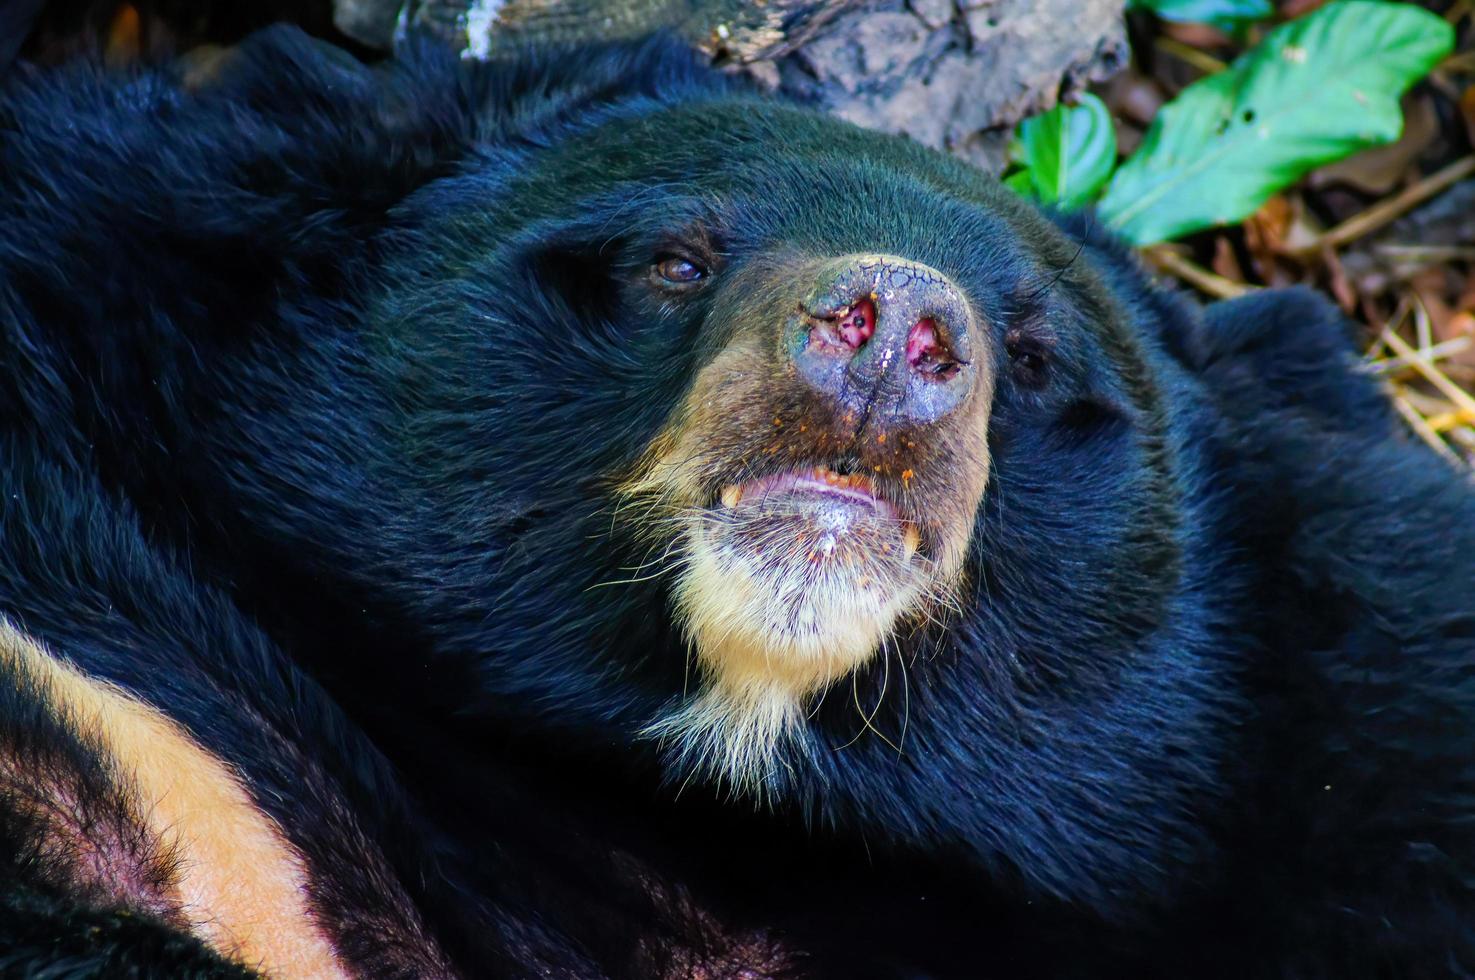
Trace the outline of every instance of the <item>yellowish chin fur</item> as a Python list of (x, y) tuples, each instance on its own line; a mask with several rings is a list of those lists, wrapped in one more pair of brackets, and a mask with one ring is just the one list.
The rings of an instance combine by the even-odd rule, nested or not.
[(776, 775), (780, 748), (787, 742), (803, 742), (803, 715), (812, 696), (872, 659), (900, 620), (926, 602), (926, 574), (904, 560), (813, 562), (791, 556), (781, 559), (724, 544), (711, 525), (694, 518), (685, 532), (687, 564), (676, 586), (675, 603), (702, 677), (701, 690), (647, 731), (667, 742), (685, 762), (716, 776), (738, 792), (757, 793)]

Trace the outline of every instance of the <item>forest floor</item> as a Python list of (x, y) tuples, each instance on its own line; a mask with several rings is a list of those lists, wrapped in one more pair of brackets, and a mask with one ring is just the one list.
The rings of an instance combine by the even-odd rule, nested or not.
[[(1436, 6), (1457, 31), (1457, 51), (1403, 98), (1404, 134), (1395, 144), (1366, 151), (1319, 169), (1277, 195), (1241, 224), (1199, 233), (1177, 243), (1146, 248), (1146, 256), (1163, 274), (1181, 280), (1208, 298), (1229, 298), (1257, 288), (1303, 283), (1330, 293), (1347, 313), (1364, 325), (1367, 368), (1385, 379), (1396, 408), (1415, 434), (1447, 459), (1475, 467), (1475, 0), (1457, 0)], [(1237, 41), (1209, 27), (1132, 19), (1133, 65), (1097, 90), (1112, 111), (1122, 153), (1131, 152), (1159, 107), (1193, 81), (1217, 71), (1255, 41), (1254, 31)], [(1313, 0), (1278, 2), (1281, 16), (1293, 16), (1319, 4)]]

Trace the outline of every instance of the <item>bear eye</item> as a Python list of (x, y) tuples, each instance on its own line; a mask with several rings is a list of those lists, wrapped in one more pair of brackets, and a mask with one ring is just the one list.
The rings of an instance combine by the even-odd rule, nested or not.
[(1029, 387), (1038, 387), (1044, 384), (1049, 366), (1049, 352), (1047, 346), (1038, 339), (1020, 330), (1012, 330), (1005, 336), (1005, 349), (1010, 359), (1014, 374), (1019, 382)]
[(687, 258), (676, 256), (668, 256), (657, 261), (653, 271), (663, 284), (680, 287), (695, 284), (707, 276), (707, 270)]

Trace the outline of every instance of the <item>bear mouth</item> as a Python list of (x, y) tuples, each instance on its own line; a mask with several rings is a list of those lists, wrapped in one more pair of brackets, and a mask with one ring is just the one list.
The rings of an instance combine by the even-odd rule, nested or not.
[(871, 478), (827, 466), (820, 465), (774, 473), (722, 486), (709, 509), (715, 519), (729, 525), (729, 546), (760, 554), (778, 563), (798, 558), (815, 566), (855, 562), (868, 557), (908, 564), (921, 552), (923, 542), (919, 523), (908, 518), (897, 505), (880, 494)]
[(681, 571), (674, 588), (675, 606), (715, 699), (746, 718), (754, 712), (769, 718), (775, 710), (791, 723), (806, 698), (874, 657), (893, 632), (909, 620), (923, 621), (946, 583), (929, 551), (921, 525), (902, 503), (880, 490), (886, 483), (823, 464), (778, 470), (712, 486), (704, 506), (686, 511), (681, 520)]
[(868, 658), (893, 623), (918, 608), (936, 579), (935, 562), (929, 557), (920, 523), (878, 489), (878, 481), (831, 466), (821, 465), (781, 470), (722, 485), (692, 529), (688, 543), (699, 588), (685, 592), (689, 609), (699, 602), (716, 628), (746, 637), (766, 662), (853, 663)]

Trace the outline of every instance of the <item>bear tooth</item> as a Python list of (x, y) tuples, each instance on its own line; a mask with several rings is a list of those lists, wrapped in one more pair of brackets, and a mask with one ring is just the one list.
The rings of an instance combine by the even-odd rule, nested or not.
[(916, 552), (920, 545), (920, 532), (915, 524), (908, 522), (905, 526), (903, 536), (903, 560), (909, 560)]
[(733, 484), (723, 488), (720, 497), (722, 504), (728, 509), (736, 507), (741, 500), (743, 495), (743, 491), (741, 485)]

